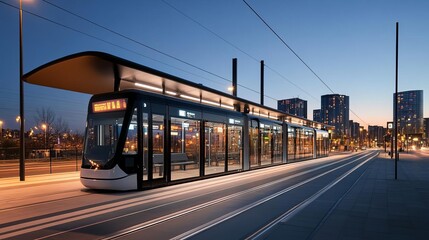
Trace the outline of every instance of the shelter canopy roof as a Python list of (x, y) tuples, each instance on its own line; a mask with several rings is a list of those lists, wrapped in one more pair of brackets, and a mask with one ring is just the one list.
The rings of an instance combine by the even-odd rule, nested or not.
[(252, 114), (256, 116), (282, 121), (297, 123), (301, 125), (319, 128), (329, 128), (329, 126), (302, 118), (287, 114), (278, 110), (245, 100), (217, 90), (150, 68), (103, 52), (81, 52), (52, 61), (39, 67), (24, 75), (24, 81), (34, 84), (82, 93), (91, 94), (96, 94), (105, 93), (128, 89), (135, 89), (162, 94), (186, 100), (199, 102), (203, 104), (227, 108), (238, 111)]

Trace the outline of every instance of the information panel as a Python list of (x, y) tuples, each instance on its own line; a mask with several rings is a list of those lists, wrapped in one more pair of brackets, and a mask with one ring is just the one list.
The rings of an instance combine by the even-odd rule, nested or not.
[(93, 113), (97, 113), (108, 112), (125, 110), (127, 106), (127, 99), (112, 99), (114, 100), (110, 100), (95, 102), (92, 103), (92, 111)]

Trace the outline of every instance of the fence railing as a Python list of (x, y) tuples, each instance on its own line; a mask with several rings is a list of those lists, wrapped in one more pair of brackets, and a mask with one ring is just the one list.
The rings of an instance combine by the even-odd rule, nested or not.
[[(39, 149), (26, 149), (25, 166), (26, 175), (32, 175), (63, 172), (79, 171), (81, 165), (82, 155), (82, 148), (73, 148), (61, 149), (57, 148), (43, 149), (37, 148)], [(19, 175), (19, 148), (12, 148), (4, 149), (0, 148), (0, 178), (5, 177), (14, 177)]]

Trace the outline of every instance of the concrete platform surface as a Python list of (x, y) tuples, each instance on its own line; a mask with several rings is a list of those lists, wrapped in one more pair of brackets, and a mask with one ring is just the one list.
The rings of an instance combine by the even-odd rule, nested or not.
[(269, 239), (351, 239), (429, 239), (429, 151), (421, 150), (408, 153), (401, 153), (398, 165), (398, 180), (394, 179), (395, 174), (394, 161), (388, 155), (383, 152), (375, 159), (370, 162), (360, 172), (349, 178), (322, 196), (289, 220), (278, 224), (264, 238)]

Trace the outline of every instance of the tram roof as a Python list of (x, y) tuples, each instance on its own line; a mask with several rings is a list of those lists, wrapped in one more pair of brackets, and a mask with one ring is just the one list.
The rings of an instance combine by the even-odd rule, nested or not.
[(96, 94), (113, 92), (118, 89), (122, 90), (129, 89), (138, 89), (157, 93), (192, 101), (197, 101), (203, 104), (238, 110), (242, 112), (247, 112), (256, 116), (278, 120), (284, 120), (288, 122), (306, 126), (318, 128), (333, 129), (333, 127), (328, 125), (284, 113), (278, 110), (265, 106), (204, 86), (136, 63), (102, 52), (91, 51), (78, 53), (63, 57), (45, 64), (35, 69), (24, 75), (24, 81), (34, 84), (82, 93), (91, 94)]

